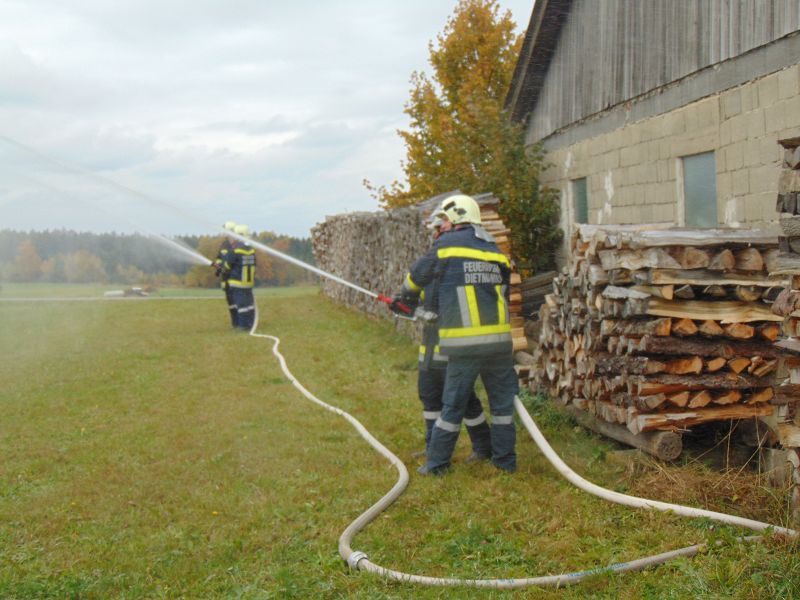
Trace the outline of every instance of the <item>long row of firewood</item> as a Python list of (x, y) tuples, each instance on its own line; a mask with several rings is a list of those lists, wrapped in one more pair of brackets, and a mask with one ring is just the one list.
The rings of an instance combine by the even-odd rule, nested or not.
[(636, 230), (632, 228), (583, 226), (574, 235), (571, 261), (554, 282), (553, 290), (540, 310), (541, 330), (532, 370), (532, 380), (563, 403), (588, 412), (605, 421), (625, 425), (633, 434), (656, 430), (674, 430), (702, 422), (773, 414), (775, 404), (786, 402), (786, 390), (778, 390), (775, 378), (781, 351), (773, 345), (779, 335), (781, 318), (772, 313), (769, 305), (787, 281), (768, 276), (768, 268), (777, 259), (777, 238), (772, 232), (731, 230)]

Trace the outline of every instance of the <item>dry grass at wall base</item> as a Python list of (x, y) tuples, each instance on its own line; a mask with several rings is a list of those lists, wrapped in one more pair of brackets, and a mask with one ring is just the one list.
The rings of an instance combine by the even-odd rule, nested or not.
[[(347, 571), (337, 554), (337, 537), (348, 523), (395, 484), (396, 473), (340, 418), (309, 403), (283, 378), (266, 340), (232, 335), (221, 296), (218, 302), (0, 302), (0, 402), (4, 408), (0, 426), (0, 596), (6, 598), (505, 598), (506, 592), (411, 587)], [(378, 564), (420, 574), (491, 578), (528, 576), (589, 568), (708, 540), (722, 541), (705, 554), (640, 573), (600, 576), (574, 589), (517, 591), (514, 598), (791, 598), (800, 596), (800, 561), (796, 546), (777, 543), (740, 545), (733, 538), (749, 532), (612, 505), (578, 491), (555, 473), (523, 430), (518, 431), (519, 472), (504, 477), (485, 464), (462, 464), (470, 449), (463, 434), (452, 473), (441, 480), (413, 477), (408, 491), (353, 544)], [(416, 393), (416, 348), (389, 325), (341, 308), (309, 291), (260, 295), (261, 332), (276, 334), (293, 373), (321, 399), (347, 410), (410, 465), (424, 433)], [(785, 508), (751, 471), (737, 473), (736, 489), (747, 490), (747, 503), (733, 501), (726, 483), (715, 484), (719, 494), (697, 494), (722, 476), (699, 462), (645, 465), (635, 478), (609, 458), (620, 448), (578, 428), (543, 399), (528, 397), (538, 423), (566, 461), (595, 482), (615, 489), (689, 503), (784, 523)]]

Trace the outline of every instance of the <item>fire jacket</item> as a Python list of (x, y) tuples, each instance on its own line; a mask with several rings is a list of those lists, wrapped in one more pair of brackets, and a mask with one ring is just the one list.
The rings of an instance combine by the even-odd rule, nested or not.
[(228, 272), (224, 266), (227, 258), (233, 246), (229, 238), (225, 237), (222, 242), (215, 260), (213, 264), (217, 274), (220, 278), (221, 282), (221, 287), (226, 287)]
[(250, 245), (238, 241), (233, 244), (232, 248), (228, 253), (224, 263), (224, 269), (227, 274), (227, 282), (230, 287), (239, 288), (251, 288), (254, 286), (256, 261), (255, 256), (255, 251)]
[(435, 242), (433, 249), (414, 263), (403, 284), (403, 293), (419, 294), (429, 284), (438, 281), (438, 294), (437, 307), (439, 343), (441, 353), (446, 356), (479, 356), (512, 352), (511, 328), (508, 309), (510, 266), (508, 258), (499, 251), (491, 236), (481, 226), (463, 225), (444, 234)]
[[(422, 342), (419, 348), (419, 362), (421, 367), (425, 369), (446, 369), (448, 357), (440, 353), (438, 327), (436, 323), (425, 323), (422, 332)], [(419, 299), (425, 310), (435, 313), (438, 309), (438, 286), (436, 280), (423, 289)]]

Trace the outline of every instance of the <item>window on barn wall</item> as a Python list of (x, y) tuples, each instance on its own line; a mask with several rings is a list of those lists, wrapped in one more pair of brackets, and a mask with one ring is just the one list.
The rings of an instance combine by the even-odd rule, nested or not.
[(573, 206), (573, 222), (583, 224), (588, 223), (588, 208), (587, 181), (586, 177), (571, 181), (572, 186)]
[(691, 227), (717, 227), (719, 222), (718, 216), (716, 186), (716, 168), (714, 151), (682, 157), (684, 192), (684, 205), (685, 225)]

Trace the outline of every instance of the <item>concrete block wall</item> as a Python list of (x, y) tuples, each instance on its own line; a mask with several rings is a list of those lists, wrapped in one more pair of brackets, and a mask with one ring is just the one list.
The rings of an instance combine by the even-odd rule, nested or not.
[(542, 183), (560, 190), (562, 199), (562, 221), (568, 234), (574, 219), (574, 202), (570, 181), (587, 177), (589, 224), (659, 223), (665, 226), (684, 225), (683, 200), (682, 157), (709, 151), (715, 151), (718, 222), (721, 226), (755, 226), (776, 221), (775, 202), (782, 155), (778, 139), (800, 136), (800, 64), (788, 68), (660, 115), (627, 124), (621, 128), (548, 152), (547, 159), (551, 166), (543, 173)]

